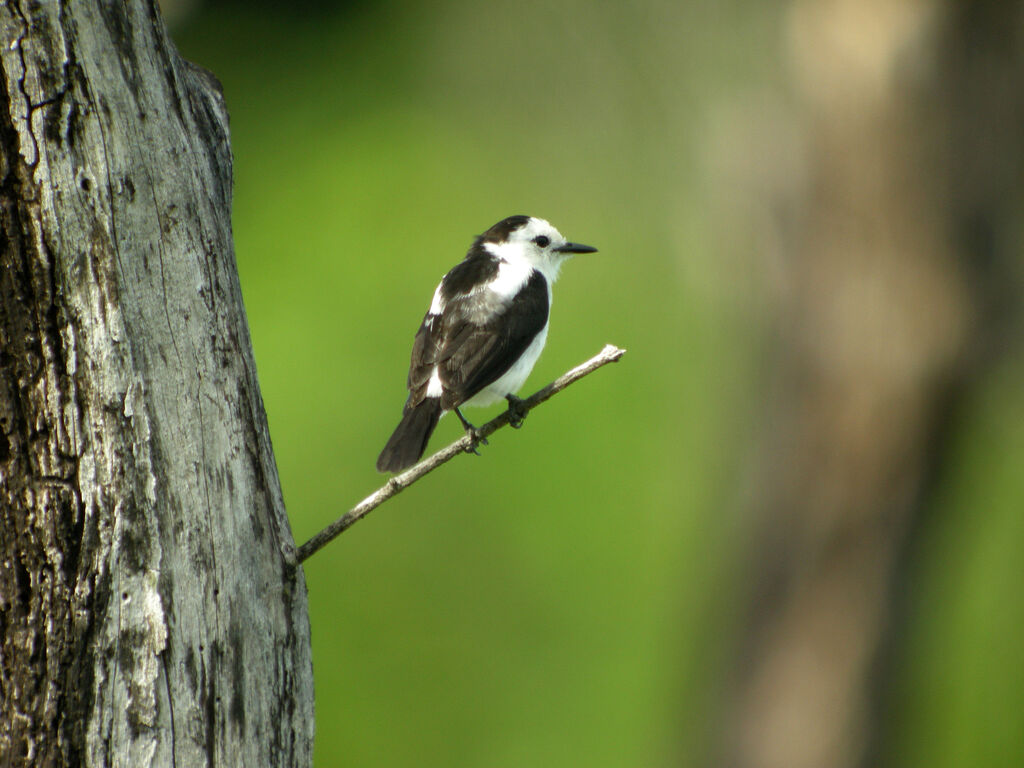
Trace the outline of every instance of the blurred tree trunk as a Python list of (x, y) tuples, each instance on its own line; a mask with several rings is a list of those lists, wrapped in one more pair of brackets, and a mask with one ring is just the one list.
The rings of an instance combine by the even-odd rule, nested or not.
[(986, 357), (1006, 338), (1006, 310), (1020, 248), (1021, 180), (1024, 176), (1024, 3), (1016, 1), (866, 0), (794, 0), (787, 5), (786, 33), (803, 157), (799, 198), (780, 207), (795, 214), (782, 225), (786, 277), (777, 378), (757, 494), (750, 608), (726, 732), (725, 759), (714, 763), (747, 768), (843, 768), (871, 764), (877, 759), (879, 674), (893, 622), (893, 599), (907, 539), (931, 492), (953, 406)]
[(234, 259), (230, 228), (231, 164), (226, 111), (215, 79), (180, 59), (167, 37), (155, 0), (30, 3), (7, 0), (0, 7), (0, 471), (0, 764), (44, 766), (308, 766), (312, 760), (313, 690), (306, 592), (286, 518), (257, 380)]

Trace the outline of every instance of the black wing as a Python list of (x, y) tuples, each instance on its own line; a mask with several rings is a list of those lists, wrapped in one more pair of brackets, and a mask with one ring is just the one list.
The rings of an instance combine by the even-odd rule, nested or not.
[(427, 314), (414, 340), (408, 384), (410, 394), (406, 408), (415, 407), (425, 396), (430, 377), (436, 365), (443, 385), (442, 408), (449, 410), (468, 400), (508, 371), (546, 324), (549, 310), (547, 282), (541, 274), (534, 271), (526, 284), (513, 298), (506, 300), (484, 291), (473, 292), (459, 289), (486, 282), (486, 274), (466, 274), (470, 270), (481, 272), (493, 267), (468, 259), (452, 270), (442, 283), (442, 294), (446, 300), (441, 315)]

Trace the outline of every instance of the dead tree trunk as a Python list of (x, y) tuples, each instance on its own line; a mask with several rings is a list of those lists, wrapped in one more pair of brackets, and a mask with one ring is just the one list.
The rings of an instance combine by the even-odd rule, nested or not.
[(781, 319), (777, 390), (764, 448), (762, 482), (758, 484), (751, 601), (722, 764), (744, 768), (850, 768), (870, 763), (878, 743), (877, 674), (892, 624), (894, 583), (901, 570), (906, 538), (929, 499), (950, 422), (950, 411), (1005, 331), (1004, 294), (1014, 284), (1012, 263), (1019, 257), (1020, 180), (1024, 171), (1024, 3), (992, 1), (794, 0), (788, 4), (787, 33), (799, 130), (804, 139), (803, 189), (781, 209), (795, 212), (782, 231), (788, 283)]
[(308, 766), (312, 758), (313, 692), (306, 592), (302, 572), (297, 568), (260, 395), (234, 259), (230, 225), (231, 165), (226, 111), (215, 79), (180, 59), (167, 37), (155, 0), (69, 2), (5, 0), (0, 6), (0, 500), (0, 764), (44, 766)]

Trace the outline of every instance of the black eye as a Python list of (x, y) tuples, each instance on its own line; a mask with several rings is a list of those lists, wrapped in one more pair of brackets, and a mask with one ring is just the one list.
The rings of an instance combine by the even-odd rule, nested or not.
[(535, 237), (533, 241), (542, 248), (547, 247), (550, 243), (550, 238), (544, 235), (540, 235)]

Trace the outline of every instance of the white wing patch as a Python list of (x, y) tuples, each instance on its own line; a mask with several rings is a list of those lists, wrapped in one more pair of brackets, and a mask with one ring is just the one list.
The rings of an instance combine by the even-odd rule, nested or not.
[(429, 314), (434, 315), (442, 315), (444, 307), (444, 302), (442, 294), (442, 283), (439, 283), (434, 293), (431, 305), (430, 304)]
[(438, 366), (435, 366), (427, 385), (426, 396), (438, 398), (442, 396), (443, 392), (443, 385), (440, 378)]

